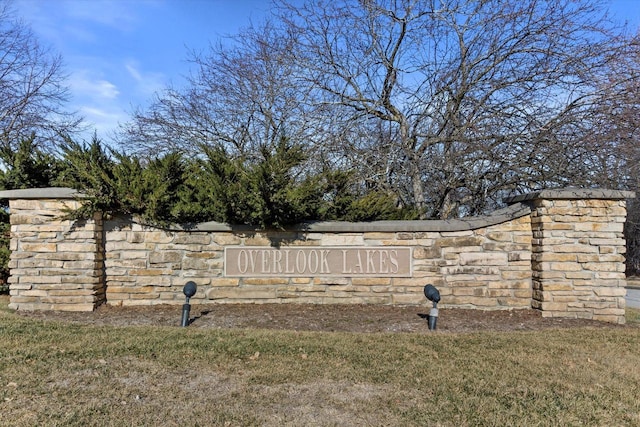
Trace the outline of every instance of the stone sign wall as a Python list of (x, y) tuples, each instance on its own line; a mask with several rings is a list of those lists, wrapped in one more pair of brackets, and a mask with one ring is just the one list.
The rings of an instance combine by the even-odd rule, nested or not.
[(546, 316), (583, 317), (618, 323), (624, 323), (624, 240), (622, 229), (626, 215), (625, 200), (634, 193), (605, 190), (550, 190), (512, 198), (508, 207), (489, 216), (447, 221), (383, 221), (367, 223), (313, 223), (283, 231), (259, 231), (213, 223), (200, 224), (192, 229), (160, 229), (141, 225), (129, 218), (103, 221), (99, 216), (83, 223), (60, 220), (64, 209), (81, 203), (73, 189), (50, 189), (1, 191), (0, 197), (9, 199), (12, 229), (11, 250), (10, 307), (20, 310), (92, 310), (101, 303), (116, 305), (183, 304), (182, 288), (187, 281), (194, 281), (199, 288), (191, 303), (278, 302), (311, 303), (424, 304), (423, 285), (434, 284), (442, 294), (441, 306), (488, 309), (537, 308)]

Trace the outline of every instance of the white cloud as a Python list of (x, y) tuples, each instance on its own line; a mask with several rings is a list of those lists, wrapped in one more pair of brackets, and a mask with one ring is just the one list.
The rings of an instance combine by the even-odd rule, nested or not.
[(142, 75), (138, 69), (131, 63), (126, 63), (125, 66), (126, 69), (129, 73), (131, 77), (132, 77), (138, 82), (142, 81)]
[(99, 108), (87, 105), (80, 107), (79, 113), (85, 118), (85, 122), (91, 126), (91, 135), (95, 129), (100, 138), (110, 137), (112, 133), (117, 128), (120, 123), (124, 123), (127, 119), (126, 114), (118, 107), (110, 106), (106, 106), (106, 108)]
[(90, 126), (90, 134), (84, 137), (89, 139), (95, 130), (100, 138), (104, 138), (115, 130), (119, 124), (127, 120), (125, 111), (122, 106), (121, 91), (118, 85), (111, 79), (104, 78), (100, 65), (96, 64), (99, 69), (77, 69), (72, 71), (69, 80), (70, 89), (72, 97), (72, 109), (77, 111), (84, 119), (85, 123)]
[(113, 28), (120, 31), (128, 31), (132, 29), (137, 19), (131, 8), (131, 3), (127, 2), (108, 0), (102, 0), (84, 1), (73, 0), (60, 2), (67, 16), (74, 20), (86, 23), (95, 23)]
[(108, 81), (97, 77), (92, 79), (92, 71), (88, 70), (76, 70), (72, 75), (70, 81), (70, 88), (73, 94), (74, 98), (89, 99), (97, 101), (112, 100), (117, 98), (120, 93), (116, 85)]
[(129, 60), (124, 63), (124, 66), (129, 76), (134, 80), (133, 85), (133, 89), (138, 96), (146, 100), (166, 87), (167, 83), (166, 77), (163, 73), (157, 72), (144, 72), (139, 65), (138, 61), (133, 60)]

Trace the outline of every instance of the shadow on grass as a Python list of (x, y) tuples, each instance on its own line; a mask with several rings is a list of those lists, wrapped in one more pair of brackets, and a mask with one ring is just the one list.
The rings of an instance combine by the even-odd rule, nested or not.
[(190, 325), (197, 321), (199, 319), (212, 313), (214, 311), (212, 310), (203, 310), (199, 314), (195, 316), (190, 318), (188, 324)]

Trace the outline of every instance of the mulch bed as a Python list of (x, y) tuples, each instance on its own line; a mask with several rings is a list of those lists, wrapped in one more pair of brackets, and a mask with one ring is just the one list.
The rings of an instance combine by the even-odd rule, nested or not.
[[(429, 333), (428, 318), (430, 306), (331, 305), (289, 304), (209, 304), (205, 305), (192, 305), (190, 316), (190, 328), (251, 328), (308, 331), (336, 331), (366, 333), (385, 332)], [(617, 325), (585, 319), (543, 318), (540, 311), (529, 309), (486, 311), (481, 310), (440, 308), (436, 331), (460, 333), (482, 331), (518, 331), (582, 327), (603, 328), (631, 328), (639, 325)], [(130, 326), (134, 325), (181, 326), (182, 305), (157, 305), (155, 306), (125, 307), (102, 306), (93, 312), (34, 312), (18, 311), (18, 315), (30, 318), (95, 325)]]

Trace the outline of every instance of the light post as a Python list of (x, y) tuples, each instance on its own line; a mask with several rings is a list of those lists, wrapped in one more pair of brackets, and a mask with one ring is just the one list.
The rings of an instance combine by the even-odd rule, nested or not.
[(184, 293), (186, 297), (186, 301), (183, 305), (181, 326), (184, 327), (188, 326), (189, 322), (190, 304), (189, 302), (191, 297), (195, 295), (197, 288), (196, 282), (190, 281), (185, 284), (183, 289), (183, 293)]
[(436, 329), (438, 314), (437, 304), (440, 300), (440, 294), (438, 290), (432, 284), (427, 284), (424, 288), (424, 292), (425, 296), (428, 300), (433, 302), (433, 308), (430, 310), (428, 318), (428, 326), (431, 331)]

